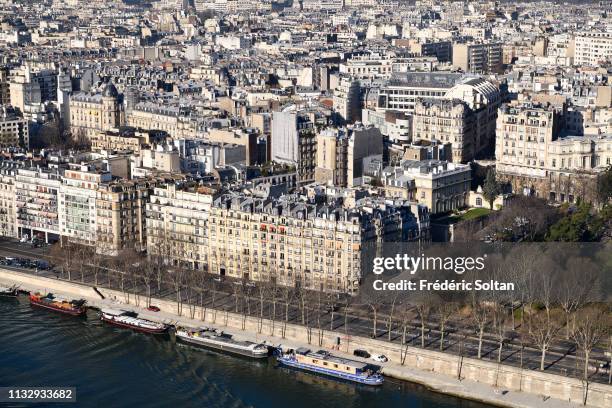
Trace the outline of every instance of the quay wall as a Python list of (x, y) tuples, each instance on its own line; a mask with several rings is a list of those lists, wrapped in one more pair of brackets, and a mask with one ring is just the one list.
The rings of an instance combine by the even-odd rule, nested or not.
[[(428, 376), (415, 375), (402, 367), (443, 375), (453, 379), (470, 380), (496, 387), (501, 390), (516, 391), (538, 395), (545, 399), (549, 397), (579, 405), (583, 404), (585, 390), (587, 390), (587, 406), (604, 408), (612, 407), (612, 386), (598, 383), (584, 383), (578, 379), (500, 364), (493, 362), (458, 356), (411, 346), (402, 346), (383, 341), (349, 335), (292, 324), (283, 324), (282, 317), (284, 312), (282, 304), (277, 305), (278, 320), (274, 322), (270, 320), (223, 311), (207, 309), (204, 314), (200, 307), (191, 308), (184, 304), (179, 317), (176, 302), (154, 298), (153, 303), (167, 314), (173, 314), (177, 319), (165, 323), (177, 323), (191, 319), (207, 324), (230, 329), (236, 334), (242, 332), (252, 338), (274, 336), (286, 345), (308, 344), (312, 349), (325, 348), (351, 354), (354, 349), (364, 349), (372, 353), (386, 354), (390, 361), (399, 365), (404, 357), (404, 365), (383, 367), (383, 373), (388, 376), (422, 384), (434, 390), (467, 398), (471, 395), (460, 395), (444, 389), (439, 383), (428, 381)], [(90, 286), (8, 270), (0, 268), (0, 283), (7, 284), (17, 283), (25, 290), (57, 293), (77, 298), (85, 298), (91, 306), (108, 306), (108, 301), (103, 301)], [(107, 299), (139, 307), (145, 306), (146, 298), (103, 288), (97, 288)], [(506, 406), (520, 406), (510, 404)]]

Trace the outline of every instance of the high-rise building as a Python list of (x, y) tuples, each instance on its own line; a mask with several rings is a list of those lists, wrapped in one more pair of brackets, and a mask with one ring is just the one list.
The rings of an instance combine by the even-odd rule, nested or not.
[(334, 109), (340, 116), (343, 120), (349, 123), (353, 123), (361, 120), (361, 87), (359, 81), (344, 77), (342, 77), (338, 86), (334, 91), (333, 102)]
[(21, 162), (3, 161), (0, 167), (0, 236), (15, 238), (17, 237), (16, 216), (16, 211), (15, 178), (17, 171), (17, 169), (23, 167)]
[(316, 137), (313, 123), (308, 115), (298, 112), (286, 111), (288, 112), (273, 112), (272, 119), (271, 150), (272, 160), (279, 163), (293, 166), (297, 169), (300, 183), (306, 183), (314, 180), (314, 173), (316, 162)]

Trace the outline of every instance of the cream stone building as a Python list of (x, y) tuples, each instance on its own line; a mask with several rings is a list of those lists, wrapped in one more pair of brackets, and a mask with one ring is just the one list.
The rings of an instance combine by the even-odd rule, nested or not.
[(458, 100), (420, 100), (416, 103), (413, 118), (413, 136), (415, 140), (438, 141), (444, 143), (451, 143), (452, 161), (457, 163), (469, 161), (475, 157), (476, 153), (483, 149), (479, 140), (477, 141), (476, 115), (465, 102)]
[(388, 167), (383, 170), (381, 177), (386, 195), (392, 197), (399, 197), (415, 201), (427, 207), (431, 214), (443, 213), (460, 209), (467, 206), (471, 182), (471, 169), (469, 165), (459, 164), (436, 160), (425, 160), (421, 161), (409, 160), (404, 160), (398, 167)]
[(597, 175), (612, 165), (612, 135), (560, 136), (560, 114), (554, 107), (525, 102), (505, 105), (500, 110), (497, 127), (498, 131), (496, 146), (496, 171), (500, 180), (510, 182), (514, 191), (522, 194), (533, 195), (555, 202), (575, 202), (578, 198), (589, 201), (597, 201)]
[(202, 187), (183, 183), (178, 188), (175, 184), (171, 183), (155, 187), (146, 208), (147, 248), (148, 254), (165, 258), (172, 264), (186, 264), (196, 269), (205, 269), (206, 261), (206, 248), (209, 243), (206, 233), (206, 221), (208, 220), (213, 200), (213, 191)]
[(195, 122), (190, 119), (188, 110), (177, 106), (165, 106), (156, 104), (149, 102), (140, 102), (126, 114), (126, 125), (137, 128), (160, 130), (167, 132), (170, 137), (175, 138), (193, 138), (197, 136), (197, 131)]
[(167, 134), (162, 131), (146, 130), (131, 128), (125, 128), (113, 129), (102, 132), (95, 133), (91, 138), (91, 147), (92, 151), (131, 151), (138, 154), (144, 146), (148, 146), (166, 139)]
[(156, 189), (147, 210), (148, 248), (151, 254), (164, 254), (175, 265), (184, 265), (226, 277), (317, 289), (328, 291), (355, 291), (361, 279), (361, 251), (366, 242), (380, 240), (420, 240), (428, 235), (429, 223), (427, 209), (401, 200), (361, 199), (354, 208), (309, 204), (288, 196), (281, 199), (260, 199), (237, 193), (211, 194), (204, 191), (179, 191), (173, 186)]
[(130, 249), (142, 250), (146, 249), (147, 236), (146, 209), (149, 198), (156, 186), (165, 182), (164, 178), (157, 178), (112, 181), (100, 184), (96, 192), (96, 223), (97, 245), (103, 253), (114, 255), (125, 249)]
[(99, 132), (104, 132), (119, 127), (122, 123), (122, 117), (123, 113), (120, 101), (120, 96), (115, 86), (111, 83), (105, 85), (101, 93), (97, 94), (93, 94), (81, 92), (71, 95), (69, 103), (70, 115), (70, 126), (72, 137), (76, 139), (83, 138), (88, 140)]

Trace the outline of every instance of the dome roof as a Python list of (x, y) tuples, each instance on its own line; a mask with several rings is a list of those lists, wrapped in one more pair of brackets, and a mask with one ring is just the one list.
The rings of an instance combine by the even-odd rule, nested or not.
[(116, 98), (120, 95), (119, 94), (116, 88), (111, 82), (107, 83), (102, 92), (102, 96), (105, 97), (111, 97)]

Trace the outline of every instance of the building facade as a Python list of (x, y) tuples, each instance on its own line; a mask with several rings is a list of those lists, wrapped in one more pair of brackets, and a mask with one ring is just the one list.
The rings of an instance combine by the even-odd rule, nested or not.
[(83, 138), (87, 140), (100, 132), (104, 132), (119, 127), (122, 123), (122, 105), (120, 102), (120, 96), (116, 88), (113, 84), (110, 83), (105, 85), (101, 93), (95, 94), (84, 93), (82, 92), (71, 95), (69, 103), (70, 115), (70, 127), (73, 138), (78, 140)]

